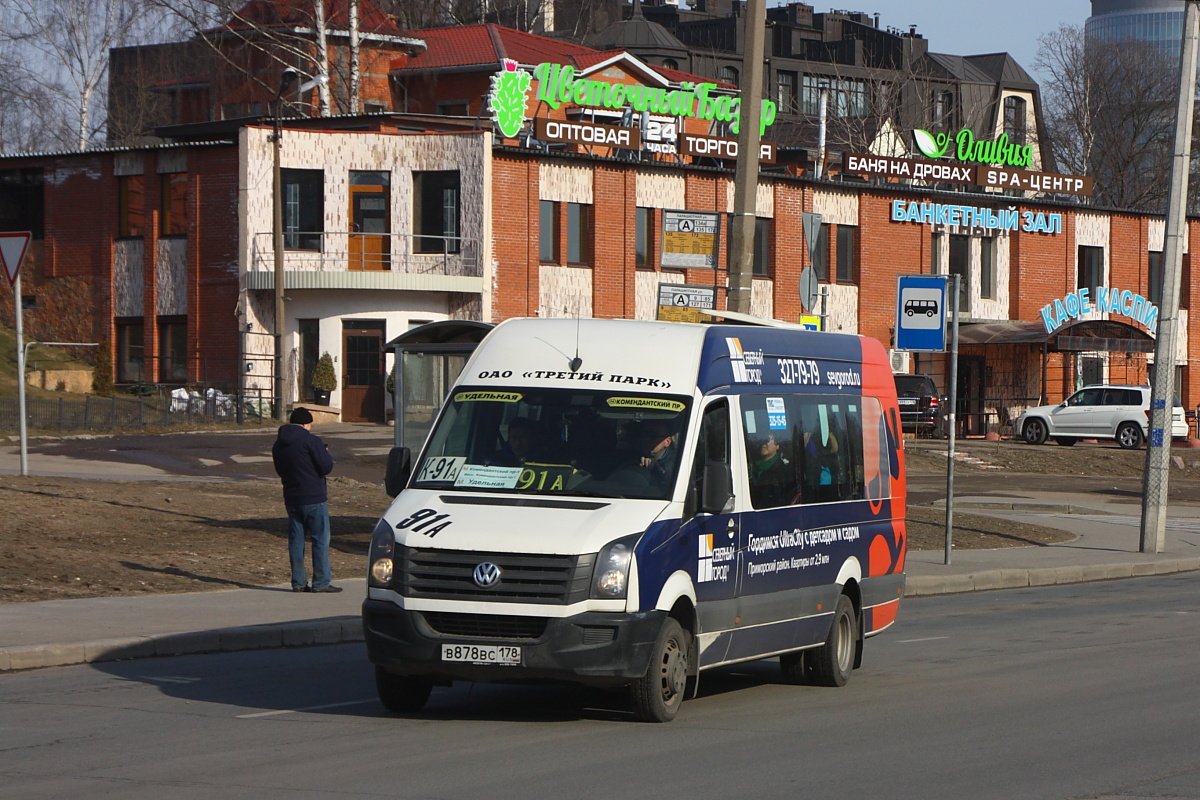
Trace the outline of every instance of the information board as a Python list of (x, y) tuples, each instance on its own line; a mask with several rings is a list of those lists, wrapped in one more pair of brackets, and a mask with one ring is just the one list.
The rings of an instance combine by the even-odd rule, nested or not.
[(720, 213), (713, 212), (693, 212), (664, 210), (663, 215), (661, 267), (666, 268), (716, 269), (719, 251)]

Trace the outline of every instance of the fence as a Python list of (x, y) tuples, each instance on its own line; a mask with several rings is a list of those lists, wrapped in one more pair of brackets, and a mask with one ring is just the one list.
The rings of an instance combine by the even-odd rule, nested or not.
[[(258, 391), (244, 393), (239, 416), (237, 397), (211, 388), (204, 394), (184, 389), (174, 389), (168, 397), (102, 398), (86, 396), (81, 400), (69, 400), (65, 397), (48, 400), (26, 399), (26, 424), (28, 429), (46, 431), (110, 430), (218, 422), (260, 424), (272, 418), (270, 398)], [(16, 399), (0, 399), (0, 430), (19, 430), (19, 405)]]

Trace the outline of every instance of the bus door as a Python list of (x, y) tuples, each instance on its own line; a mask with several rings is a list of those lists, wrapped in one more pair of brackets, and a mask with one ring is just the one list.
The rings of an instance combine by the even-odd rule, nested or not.
[(704, 409), (698, 431), (697, 447), (689, 475), (688, 495), (684, 510), (694, 516), (684, 522), (682, 533), (695, 554), (694, 582), (697, 598), (701, 650), (700, 667), (724, 661), (732, 631), (736, 627), (740, 545), (740, 514), (730, 511), (712, 514), (696, 513), (704, 467), (709, 463), (719, 463), (734, 468), (731, 459), (729, 401), (720, 397)]

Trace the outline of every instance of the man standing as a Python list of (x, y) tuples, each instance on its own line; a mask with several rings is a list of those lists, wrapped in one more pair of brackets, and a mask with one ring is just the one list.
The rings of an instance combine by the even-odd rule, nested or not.
[[(328, 550), (330, 535), (326, 480), (333, 467), (333, 461), (324, 442), (311, 432), (313, 416), (306, 408), (296, 408), (291, 413), (288, 424), (280, 427), (272, 452), (275, 470), (282, 480), (285, 505), (287, 512), (292, 592), (336, 593), (343, 590), (332, 584)], [(311, 588), (307, 582), (304, 555), (306, 534), (312, 541), (313, 578)]]

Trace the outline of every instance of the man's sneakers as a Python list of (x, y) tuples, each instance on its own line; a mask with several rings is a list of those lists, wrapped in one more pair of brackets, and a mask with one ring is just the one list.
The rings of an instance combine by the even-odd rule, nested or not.
[(306, 585), (302, 586), (292, 586), (292, 592), (297, 593), (307, 593), (312, 591), (310, 586)]
[(337, 593), (343, 591), (342, 587), (336, 586), (331, 584), (321, 588), (312, 588), (310, 591), (314, 593)]

